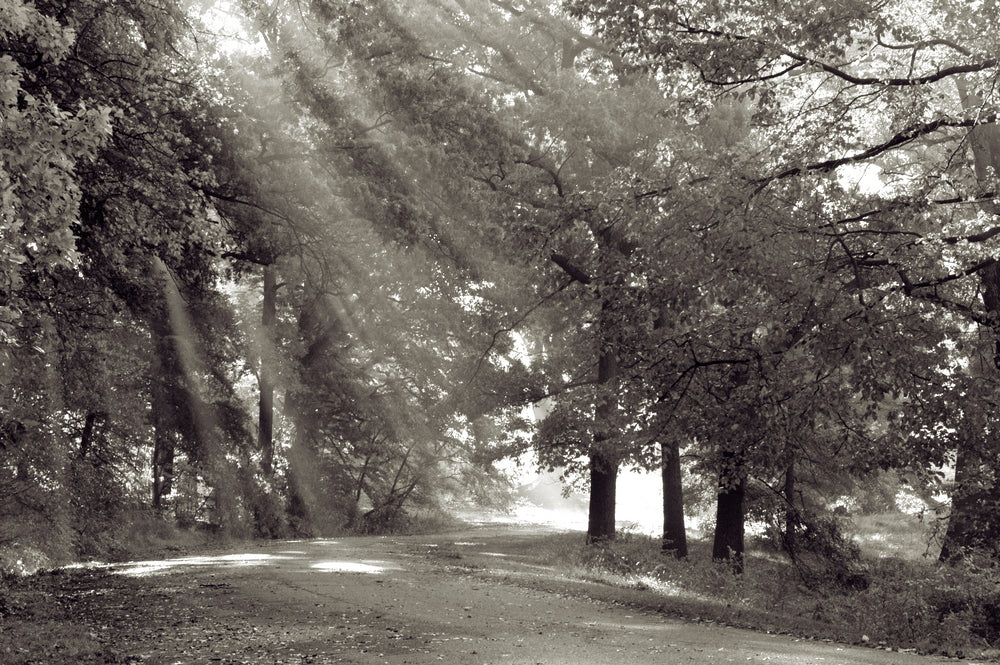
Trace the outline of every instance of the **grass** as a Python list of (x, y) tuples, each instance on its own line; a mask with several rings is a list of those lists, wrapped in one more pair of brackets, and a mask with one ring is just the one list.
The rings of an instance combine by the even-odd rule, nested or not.
[(861, 515), (851, 518), (852, 530), (851, 535), (868, 558), (899, 558), (907, 560), (934, 560), (937, 556), (940, 548), (938, 540), (943, 524), (933, 515), (923, 518), (913, 515), (893, 513), (883, 513), (872, 515)]
[(758, 542), (746, 554), (744, 575), (734, 575), (728, 566), (711, 561), (711, 542), (692, 539), (686, 561), (662, 555), (657, 538), (625, 532), (614, 543), (598, 547), (585, 546), (582, 532), (554, 533), (481, 538), (474, 542), (442, 543), (435, 553), (450, 565), (478, 575), (497, 576), (525, 585), (598, 597), (684, 618), (881, 648), (990, 659), (1000, 658), (1000, 571), (970, 562), (955, 566), (941, 566), (927, 543), (931, 526), (904, 514), (868, 516), (855, 521), (852, 536), (862, 555), (852, 565), (862, 583), (843, 584), (843, 576), (818, 574), (814, 560), (808, 579), (781, 553)]

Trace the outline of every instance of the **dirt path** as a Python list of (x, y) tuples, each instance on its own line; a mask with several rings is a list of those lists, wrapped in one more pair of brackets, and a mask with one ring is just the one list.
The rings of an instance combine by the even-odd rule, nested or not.
[[(828, 644), (681, 621), (581, 596), (580, 587), (529, 588), (517, 582), (526, 572), (498, 555), (496, 568), (477, 568), (472, 574), (440, 551), (447, 540), (412, 538), (365, 538), (273, 543), (223, 555), (121, 565), (110, 575), (104, 570), (69, 574), (52, 587), (60, 590), (54, 600), (80, 630), (77, 638), (25, 651), (26, 640), (18, 641), (18, 630), (29, 630), (29, 624), (0, 624), (0, 662), (21, 663), (91, 662), (142, 663), (151, 665), (348, 663), (371, 664), (604, 664), (745, 663), (861, 665), (929, 665), (947, 660)], [(475, 551), (474, 534), (456, 534), (456, 544)]]

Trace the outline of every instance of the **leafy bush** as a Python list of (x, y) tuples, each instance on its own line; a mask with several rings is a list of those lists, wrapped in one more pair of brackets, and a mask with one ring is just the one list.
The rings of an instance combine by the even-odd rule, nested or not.
[(873, 641), (959, 655), (1000, 645), (1000, 572), (992, 568), (980, 568), (970, 564), (951, 566), (887, 559), (873, 563), (870, 586), (863, 593), (844, 596), (828, 604), (825, 618), (840, 622), (851, 622), (863, 627)]
[(53, 561), (40, 550), (34, 547), (22, 545), (17, 543), (0, 546), (0, 576), (9, 577), (31, 575), (39, 571), (53, 567)]
[(4, 497), (0, 511), (0, 573), (7, 575), (31, 574), (39, 570), (72, 560), (74, 535), (67, 511), (55, 501), (45, 497), (43, 493), (30, 491), (13, 497)]
[(861, 560), (861, 548), (844, 534), (841, 523), (837, 516), (830, 514), (809, 515), (802, 519), (801, 532), (790, 554), (792, 562), (804, 584), (812, 588), (862, 590), (869, 586), (868, 572)]

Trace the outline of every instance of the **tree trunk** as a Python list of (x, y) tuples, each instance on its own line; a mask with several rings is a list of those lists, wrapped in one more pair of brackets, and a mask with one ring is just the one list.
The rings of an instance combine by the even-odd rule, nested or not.
[(604, 349), (601, 353), (598, 365), (598, 385), (608, 390), (599, 397), (595, 413), (595, 425), (594, 446), (590, 453), (590, 495), (587, 543), (615, 540), (616, 485), (619, 462), (618, 454), (605, 444), (611, 437), (610, 432), (617, 409), (617, 401), (611, 389), (617, 376), (617, 359), (611, 350)]
[(158, 513), (163, 510), (165, 498), (169, 496), (173, 488), (175, 450), (174, 423), (174, 414), (175, 406), (171, 398), (171, 384), (174, 374), (174, 364), (172, 360), (172, 346), (163, 324), (159, 322), (153, 322), (151, 329), (153, 339), (154, 357), (150, 369), (150, 393), (151, 423), (154, 434), (154, 439), (151, 464), (153, 477), (152, 496), (152, 508)]
[(726, 459), (720, 477), (720, 485), (717, 500), (716, 522), (713, 549), (713, 559), (717, 561), (729, 561), (735, 573), (740, 575), (743, 571), (744, 541), (744, 514), (745, 480), (741, 464), (734, 453), (726, 453)]
[(79, 454), (80, 460), (85, 459), (92, 448), (95, 441), (100, 435), (101, 429), (107, 418), (107, 414), (103, 412), (99, 412), (89, 411), (86, 416), (83, 429), (81, 435)]
[[(955, 482), (952, 494), (952, 509), (940, 556), (941, 561), (958, 560), (966, 549), (993, 545), (996, 538), (996, 520), (988, 511), (1000, 501), (1000, 489), (995, 482), (982, 487), (983, 447), (974, 440), (964, 438), (957, 449)], [(973, 127), (969, 134), (974, 160), (976, 179), (985, 187), (989, 187), (993, 178), (1000, 173), (1000, 125), (990, 123)], [(984, 307), (991, 321), (994, 340), (994, 365), (1000, 370), (1000, 272), (1000, 266), (994, 264), (980, 273), (982, 287), (981, 291)], [(979, 95), (969, 90), (965, 81), (958, 78), (958, 89), (963, 107), (970, 111), (980, 107), (983, 102)], [(981, 204), (985, 211), (994, 215), (1000, 214), (1000, 207), (991, 202)]]
[(784, 546), (789, 555), (794, 558), (796, 550), (796, 530), (799, 520), (798, 512), (795, 506), (795, 490), (796, 482), (795, 459), (791, 456), (786, 469), (783, 492), (785, 504)]
[(154, 444), (152, 464), (153, 472), (152, 505), (155, 512), (162, 512), (164, 499), (172, 492), (174, 457), (174, 446), (170, 433), (161, 427), (155, 427)]
[(973, 490), (975, 479), (979, 474), (980, 460), (972, 444), (959, 445), (956, 463), (954, 486), (951, 496), (951, 511), (939, 558), (941, 562), (947, 563), (961, 560), (967, 550), (978, 544), (978, 538), (976, 532), (976, 517), (978, 505), (978, 493)]
[(272, 355), (274, 347), (274, 327), (276, 319), (276, 281), (274, 264), (264, 265), (263, 272), (262, 333), (263, 340), (261, 344), (259, 378), (258, 448), (261, 452), (261, 468), (267, 478), (273, 477), (274, 452), (273, 429), (273, 412), (274, 390), (272, 364), (273, 360)]
[(616, 489), (618, 465), (618, 459), (602, 451), (595, 450), (590, 453), (590, 497), (587, 539), (587, 544), (605, 541), (612, 541), (615, 537), (616, 510)]
[(680, 447), (675, 437), (668, 437), (668, 440), (660, 442), (662, 462), (663, 520), (662, 551), (672, 553), (678, 558), (685, 558), (688, 554), (684, 519), (683, 492), (680, 458)]

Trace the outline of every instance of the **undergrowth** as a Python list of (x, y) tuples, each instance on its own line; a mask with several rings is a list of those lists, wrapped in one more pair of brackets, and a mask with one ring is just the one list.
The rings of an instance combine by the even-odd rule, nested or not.
[(690, 556), (682, 561), (661, 552), (659, 539), (625, 532), (613, 543), (587, 547), (579, 543), (562, 551), (574, 552), (575, 562), (564, 554), (563, 560), (586, 571), (587, 575), (607, 582), (658, 592), (677, 613), (758, 629), (779, 630), (861, 644), (955, 656), (1000, 657), (1000, 571), (995, 566), (967, 562), (948, 567), (928, 558), (874, 557), (862, 554), (855, 565), (864, 574), (865, 586), (845, 584), (835, 575), (806, 580), (784, 554), (763, 547), (747, 552), (744, 574), (735, 576), (730, 565), (712, 561), (708, 542), (690, 542)]
[(148, 511), (137, 510), (121, 513), (116, 521), (102, 523), (102, 529), (92, 529), (85, 532), (68, 532), (60, 539), (46, 538), (23, 529), (16, 531), (9, 529), (0, 532), (0, 579), (34, 574), (40, 571), (51, 570), (70, 563), (89, 560), (120, 561), (167, 553), (174, 553), (228, 545), (226, 538), (197, 527), (183, 528)]

